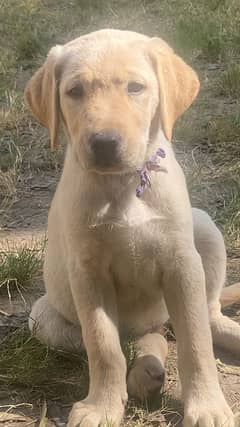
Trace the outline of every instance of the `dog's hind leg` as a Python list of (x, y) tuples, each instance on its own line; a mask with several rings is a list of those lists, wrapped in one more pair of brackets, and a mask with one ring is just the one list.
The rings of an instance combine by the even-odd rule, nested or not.
[[(222, 235), (208, 215), (204, 212), (197, 209), (193, 209), (194, 231), (194, 238), (196, 247), (201, 256), (206, 278), (206, 289), (209, 312), (209, 316), (213, 339), (214, 344), (233, 352), (240, 354), (240, 325), (225, 316), (221, 312), (221, 294), (227, 298), (227, 287), (223, 289), (225, 280), (226, 268), (226, 254), (225, 247)], [(236, 297), (236, 288), (234, 294)], [(240, 290), (238, 297), (239, 299)]]
[(151, 397), (152, 393), (161, 389), (164, 382), (164, 377), (165, 371), (164, 366), (168, 351), (167, 341), (165, 339), (160, 333), (154, 332), (152, 333), (148, 333), (135, 341), (136, 357), (130, 370), (128, 375), (127, 382), (129, 395), (134, 397), (141, 401), (144, 401), (150, 397)]
[(47, 295), (44, 295), (35, 302), (32, 308), (29, 319), (29, 327), (33, 334), (42, 342), (52, 347), (68, 351), (79, 352), (83, 350), (83, 344), (80, 326), (74, 325), (68, 321), (51, 306), (47, 299)]

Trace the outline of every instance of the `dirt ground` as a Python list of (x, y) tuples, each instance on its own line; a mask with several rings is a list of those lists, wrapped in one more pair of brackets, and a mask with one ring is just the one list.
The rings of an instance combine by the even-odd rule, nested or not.
[[(209, 212), (223, 232), (226, 242), (228, 258), (228, 268), (227, 285), (240, 280), (240, 221), (239, 178), (240, 139), (239, 102), (240, 97), (223, 94), (219, 87), (219, 83), (232, 61), (239, 64), (240, 52), (234, 53), (231, 59), (221, 53), (225, 48), (230, 56), (231, 49), (216, 43), (215, 49), (220, 51), (217, 55), (202, 44), (200, 49), (194, 26), (195, 45), (189, 60), (199, 74), (201, 82), (201, 91), (198, 99), (177, 125), (173, 141), (177, 157), (186, 174), (192, 204)], [(71, 355), (52, 351), (30, 340), (27, 330), (27, 318), (33, 301), (44, 292), (41, 271), (28, 286), (20, 287), (18, 292), (0, 292), (0, 344), (6, 357), (0, 360), (0, 427), (53, 426), (62, 427), (66, 424), (67, 416), (73, 402), (86, 395), (88, 382), (86, 356)], [(47, 133), (20, 107), (15, 112), (15, 103), (9, 110), (4, 99), (0, 104), (6, 112), (0, 128), (0, 171), (8, 179), (13, 170), (14, 184), (10, 186), (11, 196), (6, 196), (0, 180), (0, 252), (4, 252), (10, 244), (32, 246), (33, 242), (45, 240), (46, 234), (48, 209), (60, 176), (64, 149), (60, 150), (59, 158), (49, 153)], [(194, 7), (192, 1), (184, 0), (181, 8), (176, 1), (134, 1), (131, 5), (124, 1), (122, 9), (114, 0), (108, 2), (106, 17), (96, 6), (86, 12), (89, 20), (83, 21), (81, 33), (108, 26), (138, 30), (150, 34), (166, 35), (167, 40), (178, 47), (187, 42), (185, 38), (180, 44), (180, 34), (176, 29), (183, 16), (188, 20), (196, 19), (197, 13), (190, 14)], [(128, 427), (143, 426), (181, 426), (183, 410), (177, 391), (177, 365), (176, 344), (172, 335), (168, 333), (169, 349), (166, 381), (163, 392), (150, 403), (142, 405), (130, 400), (123, 425)], [(71, 39), (77, 32), (77, 19), (73, 5), (81, 1), (74, 0), (69, 3), (69, 9), (73, 9), (73, 16), (66, 18), (68, 10), (64, 2), (42, 2), (21, 0), (21, 4), (29, 6), (31, 2), (46, 7), (50, 17), (44, 16), (40, 22), (40, 32), (49, 31), (49, 18), (53, 28), (48, 41), (42, 40), (48, 48), (53, 44)], [(215, 349), (216, 360), (221, 384), (227, 400), (235, 413), (240, 412), (240, 357)], [(30, 59), (18, 60), (17, 64), (12, 64), (4, 84), (14, 89), (21, 101), (24, 84), (45, 55), (46, 50)], [(16, 144), (22, 164), (15, 171), (16, 161), (7, 168), (6, 163)], [(235, 305), (225, 310), (226, 314), (240, 323), (240, 305)], [(230, 9), (219, 11), (218, 5), (226, 2), (213, 1), (219, 21)], [(34, 23), (35, 9), (31, 9), (31, 18), (26, 24)], [(13, 356), (7, 354), (8, 347)], [(9, 21), (12, 15), (7, 12)], [(17, 44), (17, 39), (10, 43)], [(235, 426), (240, 426), (240, 419)], [(207, 5), (201, 0), (199, 4)], [(213, 23), (209, 21), (210, 29)]]
[[(5, 238), (18, 244), (27, 243), (31, 244), (32, 239), (40, 239), (45, 237), (47, 224), (47, 215), (50, 203), (55, 190), (60, 173), (54, 171), (54, 173), (34, 174), (21, 196), (12, 206), (5, 219), (5, 223), (0, 235), (3, 243)], [(141, 423), (148, 425), (165, 425), (170, 422), (172, 426), (181, 425), (182, 415), (182, 405), (177, 396), (176, 388), (177, 378), (177, 371), (176, 366), (177, 360), (175, 340), (170, 340), (167, 374), (167, 381), (165, 385), (165, 392), (168, 396), (167, 406), (159, 411), (156, 407), (152, 411), (145, 407), (144, 410), (137, 409), (132, 401), (129, 405), (129, 414), (126, 418), (126, 423)], [(16, 294), (10, 302), (8, 296), (1, 297), (0, 304), (0, 338), (7, 334), (11, 329), (18, 328), (25, 322), (32, 303), (43, 291), (43, 286), (41, 278), (35, 286), (23, 291), (23, 295)], [(240, 409), (240, 358), (216, 349), (215, 353), (220, 381), (227, 400), (236, 414)], [(22, 398), (22, 389), (20, 397), (15, 392), (12, 396), (12, 388), (1, 398), (0, 392), (0, 411), (6, 404), (9, 420), (4, 420), (4, 425), (17, 426), (39, 425), (39, 420), (41, 412), (38, 401), (30, 400), (23, 403)], [(65, 396), (60, 394), (56, 401), (46, 398), (46, 403), (48, 410), (48, 417), (47, 426), (64, 426), (71, 406), (71, 401), (65, 401)], [(231, 317), (240, 323), (240, 306), (236, 305), (225, 311)], [(231, 258), (229, 261), (230, 271), (239, 271), (239, 258)], [(10, 414), (17, 414), (19, 418), (12, 420)], [(178, 156), (182, 160), (183, 154), (178, 147)], [(159, 396), (158, 405), (162, 405), (162, 400)], [(187, 164), (186, 153), (184, 153), (184, 159)], [(9, 317), (1, 313), (9, 313)], [(0, 414), (0, 426), (1, 424), (1, 412)]]

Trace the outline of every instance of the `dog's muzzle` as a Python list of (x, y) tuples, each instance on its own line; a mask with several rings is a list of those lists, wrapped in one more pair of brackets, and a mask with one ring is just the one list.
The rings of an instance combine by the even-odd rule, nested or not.
[(93, 157), (93, 162), (95, 166), (102, 168), (113, 167), (118, 164), (121, 160), (120, 155), (120, 151), (122, 140), (122, 138), (120, 134), (113, 130), (105, 130), (100, 132), (91, 134), (88, 141), (90, 151)]

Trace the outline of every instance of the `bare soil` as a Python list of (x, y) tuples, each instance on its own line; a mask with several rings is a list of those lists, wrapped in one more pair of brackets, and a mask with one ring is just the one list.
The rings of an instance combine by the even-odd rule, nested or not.
[[(47, 217), (48, 210), (60, 173), (54, 172), (37, 173), (28, 181), (28, 185), (21, 194), (20, 198), (13, 205), (6, 216), (4, 226), (0, 233), (2, 245), (6, 239), (20, 244), (28, 242), (31, 246), (32, 239), (42, 239), (46, 235)], [(39, 279), (34, 286), (23, 291), (23, 295), (15, 294), (10, 302), (8, 296), (1, 297), (0, 308), (0, 339), (11, 330), (19, 327), (26, 321), (32, 303), (43, 291), (43, 282)], [(177, 359), (175, 342), (171, 340), (169, 344), (169, 354), (165, 390), (168, 396), (168, 402), (164, 417), (161, 411), (155, 408), (143, 421), (147, 424), (164, 426), (167, 422), (171, 421), (172, 425), (181, 425), (182, 413), (182, 404), (176, 396), (177, 371), (176, 367)], [(18, 396), (10, 387), (9, 394), (4, 391), (4, 396), (0, 396), (0, 408), (4, 412), (5, 404), (8, 411), (9, 420), (5, 414), (2, 422), (0, 412), (0, 425), (19, 426), (38, 425), (41, 414), (40, 403), (35, 401), (22, 402), (22, 397)], [(216, 349), (216, 357), (220, 381), (226, 397), (234, 412), (240, 411), (240, 358)], [(65, 402), (64, 395), (59, 394), (57, 401), (47, 400), (48, 416), (48, 427), (65, 425), (67, 414), (71, 406), (71, 402)], [(240, 306), (232, 306), (226, 313), (240, 323)], [(133, 410), (129, 408), (129, 414), (126, 419), (127, 424), (137, 420), (139, 416), (138, 412), (133, 416), (136, 406)], [(239, 269), (239, 259), (232, 259), (228, 260), (232, 270)], [(18, 418), (11, 419), (10, 414), (18, 414)], [(130, 406), (134, 404), (131, 401)]]
[[(236, 112), (239, 105), (230, 98), (221, 96), (216, 92), (214, 86), (227, 64), (207, 62), (205, 58), (201, 58), (193, 63), (200, 76), (202, 88), (200, 95), (194, 105), (184, 116), (177, 128), (175, 139), (175, 147), (178, 158), (187, 176), (189, 188), (193, 205), (206, 209), (216, 220), (229, 201), (225, 200), (232, 190), (228, 181), (230, 167), (216, 163), (206, 132), (208, 122), (220, 117), (226, 117)], [(31, 126), (23, 128), (25, 139), (24, 145), (30, 147), (28, 157), (23, 166), (17, 184), (17, 192), (13, 203), (0, 219), (0, 250), (4, 250), (8, 241), (17, 244), (27, 243), (31, 247), (32, 241), (44, 239), (46, 232), (48, 211), (60, 174), (59, 168), (45, 167), (41, 157), (41, 149), (36, 152), (35, 145), (44, 142), (43, 153), (48, 159), (48, 151), (46, 147), (46, 133), (40, 133), (38, 124), (33, 126), (31, 121)], [(16, 385), (6, 384), (2, 376), (0, 366), (0, 427), (55, 426), (62, 427), (66, 424), (67, 416), (72, 404), (76, 399), (75, 394), (66, 392), (68, 385), (73, 390), (79, 386), (79, 368), (59, 380), (57, 371), (54, 385), (59, 391), (49, 394), (45, 386), (36, 391), (33, 383), (32, 388), (21, 384)], [(149, 405), (138, 406), (136, 402), (130, 401), (124, 423), (127, 427), (140, 426), (181, 426), (183, 408), (177, 392), (177, 357), (175, 340), (169, 336), (169, 354), (167, 368), (167, 378), (163, 395), (156, 396), (156, 401)], [(11, 295), (0, 295), (0, 343), (4, 342), (5, 337), (26, 325), (29, 312), (32, 304), (44, 291), (42, 280), (40, 276), (28, 287)], [(240, 412), (240, 358), (216, 349), (215, 353), (221, 385), (227, 400), (235, 413)], [(109, 11), (111, 18), (107, 15), (102, 20), (102, 27), (108, 27), (110, 19), (112, 27), (132, 26), (131, 21), (136, 14), (136, 23), (134, 28), (147, 33), (160, 34), (161, 25), (167, 27), (168, 25), (158, 12), (155, 19), (154, 8), (150, 19), (137, 8), (133, 8), (129, 2), (129, 13), (123, 10), (123, 14), (117, 15), (111, 7)], [(239, 242), (227, 241), (228, 259), (228, 284), (240, 280), (240, 259)], [(16, 87), (21, 91), (32, 70), (20, 68), (16, 75)], [(240, 306), (235, 305), (226, 310), (226, 314), (240, 323)], [(93, 17), (89, 27), (85, 27), (86, 32), (99, 26), (99, 21)], [(56, 42), (69, 40), (73, 37), (64, 33)], [(171, 33), (174, 24), (170, 22), (167, 34)], [(6, 129), (6, 138), (10, 137), (11, 130)], [(156, 3), (156, 13), (161, 2)], [(143, 10), (148, 2), (143, 2)], [(227, 153), (223, 151), (223, 158)], [(240, 426), (240, 422), (235, 427)]]

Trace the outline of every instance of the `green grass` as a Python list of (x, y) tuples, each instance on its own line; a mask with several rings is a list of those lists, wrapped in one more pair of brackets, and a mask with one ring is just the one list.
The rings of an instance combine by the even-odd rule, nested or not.
[[(22, 326), (10, 332), (1, 342), (0, 365), (0, 376), (1, 392), (7, 392), (12, 391), (17, 392), (23, 401), (35, 402), (40, 399), (49, 400), (55, 400), (66, 404), (73, 401), (85, 398), (88, 391), (89, 382), (87, 357), (85, 351), (81, 354), (74, 354), (59, 350), (54, 350), (45, 345), (41, 344), (34, 336), (30, 336), (27, 325), (23, 324)], [(136, 407), (136, 402), (130, 401), (128, 411), (131, 414), (127, 420), (127, 425), (133, 424), (141, 421), (144, 425), (149, 419), (149, 411), (158, 410), (153, 416), (160, 419), (163, 413), (171, 414), (170, 404), (171, 402), (168, 393), (164, 392), (151, 401), (138, 403)], [(132, 342), (128, 341), (124, 345), (124, 350), (129, 366), (131, 366), (133, 354)]]
[(202, 22), (202, 17), (197, 16), (193, 18), (193, 20), (186, 21), (184, 18), (178, 22), (177, 27), (178, 36), (179, 44), (185, 48), (191, 50), (197, 55), (202, 55), (206, 59), (212, 61), (217, 61), (220, 57), (221, 53), (223, 49), (224, 42), (220, 28), (219, 29), (216, 21), (211, 22), (208, 18), (207, 21)]
[(240, 166), (240, 114), (234, 114), (232, 115), (228, 115), (225, 117), (218, 117), (213, 119), (208, 122), (207, 131), (207, 135), (209, 148), (209, 152), (211, 153), (213, 161), (226, 166), (229, 174), (232, 164), (232, 163), (237, 165), (238, 169)]
[(24, 398), (24, 395), (31, 396), (31, 401), (37, 400), (40, 396), (51, 399), (62, 398), (62, 400), (77, 399), (85, 397), (87, 392), (88, 382), (88, 372), (86, 355), (76, 355), (61, 351), (53, 350), (39, 342), (34, 336), (30, 336), (27, 325), (24, 325), (9, 333), (1, 343), (0, 366), (0, 375), (1, 391), (8, 389), (13, 390), (17, 390)]
[(228, 254), (235, 254), (237, 257), (239, 253), (240, 239), (240, 199), (239, 194), (240, 188), (239, 183), (233, 183), (236, 185), (232, 189), (230, 196), (228, 193), (228, 201), (226, 205), (216, 218), (216, 220), (219, 224), (223, 223), (223, 231), (225, 239), (225, 242), (228, 246)]
[(212, 216), (223, 233), (229, 252), (235, 250), (238, 254), (240, 246), (240, 120), (239, 115), (231, 114), (224, 117), (216, 117), (207, 122), (206, 128), (204, 132), (204, 138), (203, 153), (201, 150), (201, 145), (197, 146), (195, 151), (196, 159), (196, 164), (192, 167), (188, 178), (189, 186), (195, 205), (206, 209)]
[(222, 60), (232, 57), (239, 53), (239, 33), (238, 28), (240, 20), (239, 11), (239, 5), (238, 0), (232, 0), (228, 1), (222, 0), (216, 0), (208, 1), (202, 0), (198, 2), (187, 0), (180, 2), (169, 1), (170, 14), (172, 11), (172, 18), (174, 22), (174, 30), (172, 38), (173, 43), (181, 50), (194, 57), (198, 57), (206, 61), (211, 62)]
[(4, 248), (0, 253), (0, 291), (9, 294), (12, 290), (21, 288), (29, 284), (32, 279), (39, 273), (42, 266), (43, 257), (45, 242), (37, 243), (33, 242), (30, 248), (28, 245), (23, 245), (19, 246), (11, 244), (7, 244)]
[[(72, 0), (68, 2), (61, 0), (11, 0), (1, 2), (0, 9), (0, 163), (0, 215), (5, 218), (11, 214), (10, 209), (27, 188), (23, 188), (26, 176), (32, 176), (36, 179), (47, 171), (58, 174), (62, 166), (66, 142), (61, 141), (58, 153), (50, 153), (48, 133), (30, 115), (23, 104), (23, 90), (26, 82), (43, 61), (50, 47), (96, 29), (107, 27), (129, 29), (164, 38), (199, 72), (202, 88), (199, 99), (178, 123), (174, 135), (178, 156), (186, 174), (193, 204), (207, 210), (212, 216), (224, 234), (229, 254), (239, 257), (240, 238), (240, 119), (238, 115), (240, 94), (240, 23), (239, 0), (134, 0), (130, 2), (126, 0)], [(1, 390), (21, 401), (42, 398), (59, 399), (66, 398), (70, 402), (85, 396), (88, 384), (88, 374), (86, 356), (72, 355), (50, 349), (29, 336), (28, 328), (24, 325), (16, 330), (12, 330), (1, 345), (0, 364), (0, 376)], [(43, 249), (42, 244), (34, 246), (12, 247), (4, 248), (0, 254), (0, 292), (9, 295), (30, 285), (41, 272)], [(157, 410), (152, 416), (146, 408), (136, 408), (135, 404), (130, 410), (125, 425), (159, 425), (162, 412)], [(123, 348), (130, 366), (136, 354), (131, 339)], [(216, 71), (209, 71), (209, 63), (216, 65)], [(171, 403), (167, 398), (165, 410), (169, 410)], [(159, 407), (164, 406), (164, 401), (158, 401)]]
[(227, 67), (227, 70), (223, 72), (222, 76), (219, 79), (218, 83), (219, 91), (221, 95), (230, 97), (234, 99), (239, 100), (240, 98), (240, 66), (239, 64), (235, 64), (233, 63)]
[[(0, 28), (1, 43), (0, 62), (0, 91), (2, 110), (0, 117), (0, 171), (0, 188), (1, 192), (0, 209), (3, 203), (4, 210), (15, 200), (17, 193), (17, 176), (27, 168), (41, 170), (61, 168), (63, 155), (50, 155), (45, 130), (35, 125), (23, 105), (22, 92), (26, 81), (41, 62), (49, 49), (53, 44), (101, 27), (113, 27), (131, 29), (161, 36), (172, 43), (191, 62), (197, 58), (212, 61), (234, 60), (239, 53), (240, 39), (238, 30), (240, 22), (238, 0), (224, 0), (198, 1), (184, 0), (180, 2), (163, 0), (135, 0), (130, 4), (126, 1), (118, 2), (114, 0), (72, 0), (68, 5), (62, 0), (45, 1), (41, 0), (12, 0), (2, 3), (0, 9), (0, 20), (3, 24)], [(239, 75), (237, 65), (225, 71), (220, 80), (220, 93), (235, 98), (239, 98)], [(20, 156), (24, 161), (19, 162)]]

